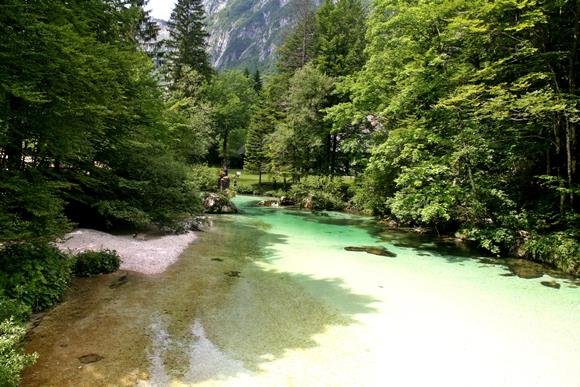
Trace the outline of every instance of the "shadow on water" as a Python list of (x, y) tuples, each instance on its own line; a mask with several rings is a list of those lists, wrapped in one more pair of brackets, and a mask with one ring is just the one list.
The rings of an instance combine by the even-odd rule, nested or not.
[[(271, 233), (267, 224), (253, 217), (222, 217), (211, 231), (200, 234), (199, 240), (186, 251), (180, 260), (159, 276), (145, 276), (132, 272), (121, 286), (108, 286), (118, 282), (123, 273), (76, 281), (65, 302), (48, 313), (38, 327), (31, 331), (26, 350), (39, 352), (40, 360), (24, 375), (23, 386), (80, 385), (131, 385), (144, 380), (153, 385), (167, 385), (173, 382), (187, 384), (224, 379), (242, 374), (259, 373), (264, 364), (283, 357), (287, 352), (317, 347), (315, 336), (334, 326), (343, 326), (357, 323), (356, 315), (375, 312), (373, 297), (352, 293), (340, 279), (313, 277), (298, 273), (280, 272), (268, 267), (266, 263), (275, 257), (274, 245), (287, 243), (287, 236)], [(78, 358), (94, 353), (102, 359), (92, 364), (81, 364)]]
[[(374, 225), (369, 228), (369, 232), (374, 236), (394, 246), (411, 249), (419, 256), (436, 256), (450, 263), (463, 265), (466, 261), (475, 261), (479, 263), (481, 268), (492, 266), (499, 266), (508, 271), (499, 275), (506, 277), (518, 277), (522, 279), (535, 279), (546, 275), (563, 280), (572, 287), (580, 286), (580, 278), (570, 275), (544, 264), (525, 259), (513, 258), (499, 258), (491, 256), (486, 252), (469, 242), (452, 238), (443, 238), (428, 234), (419, 234), (406, 231), (392, 230), (386, 230), (378, 225)], [(538, 282), (538, 286), (554, 287), (551, 281)]]
[[(481, 268), (492, 266), (499, 266), (508, 271), (499, 275), (506, 277), (514, 276), (524, 279), (535, 279), (547, 275), (562, 280), (571, 288), (580, 287), (580, 278), (563, 272), (544, 264), (523, 259), (513, 258), (500, 258), (494, 257), (471, 242), (448, 237), (440, 237), (430, 233), (422, 234), (405, 230), (387, 229), (372, 218), (336, 212), (319, 212), (287, 210), (283, 214), (297, 217), (310, 222), (327, 225), (364, 228), (372, 237), (396, 247), (410, 249), (418, 256), (428, 257), (434, 256), (449, 263), (463, 265), (469, 261), (475, 261), (479, 263)], [(538, 286), (542, 285), (558, 289), (561, 286), (553, 281), (538, 282)], [(365, 246), (355, 246), (364, 249)], [(353, 247), (344, 246), (348, 249)]]

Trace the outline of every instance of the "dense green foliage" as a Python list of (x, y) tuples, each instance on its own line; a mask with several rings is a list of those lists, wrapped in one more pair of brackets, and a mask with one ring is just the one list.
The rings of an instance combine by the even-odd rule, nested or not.
[(337, 178), (331, 179), (330, 177), (310, 176), (302, 179), (300, 182), (293, 184), (289, 192), (290, 195), (298, 206), (312, 210), (344, 210), (347, 206), (350, 195), (349, 190), (350, 186), (341, 179)]
[(138, 43), (144, 13), (132, 2), (59, 2), (55, 3), (14, 1), (4, 6), (0, 18), (1, 45), (0, 77), (0, 240), (12, 241), (49, 238), (61, 233), (69, 227), (68, 219), (80, 223), (101, 226), (129, 225), (140, 226), (150, 222), (168, 223), (174, 215), (190, 213), (197, 209), (199, 201), (192, 186), (187, 183), (187, 170), (172, 149), (175, 139), (170, 131), (181, 117), (168, 113), (156, 80), (152, 74), (152, 60), (140, 50)]
[(240, 149), (244, 144), (247, 129), (251, 118), (252, 108), (256, 98), (253, 80), (237, 70), (230, 70), (218, 74), (203, 90), (205, 97), (211, 106), (210, 116), (213, 123), (213, 133), (217, 140), (214, 144), (218, 147), (215, 149), (222, 161), (222, 166), (229, 166), (229, 159), (239, 157)]
[(301, 14), (301, 20), (278, 51), (279, 75), (270, 77), (262, 97), (265, 105), (276, 110), (276, 122), (268, 123), (271, 133), (266, 155), (270, 160), (269, 170), (273, 173), (288, 173), (296, 180), (310, 173), (331, 175), (350, 172), (357, 160), (354, 156), (366, 152), (359, 141), (360, 136), (350, 120), (341, 122), (329, 120), (325, 109), (349, 100), (349, 92), (336, 87), (341, 81), (359, 69), (364, 63), (365, 12), (359, 0), (343, 0), (338, 2), (326, 1), (316, 13), (306, 6)]
[(73, 271), (75, 276), (82, 277), (88, 277), (96, 275), (112, 273), (118, 270), (120, 266), (121, 260), (116, 251), (106, 250), (100, 251), (88, 251), (77, 254), (74, 258), (75, 262)]
[[(368, 18), (361, 4), (354, 0), (326, 1), (313, 16), (307, 13), (279, 51), (279, 74), (269, 78), (264, 90), (284, 90), (262, 95), (263, 105), (275, 107), (275, 113), (266, 115), (258, 108), (252, 126), (270, 135), (260, 142), (252, 129), (248, 135), (249, 170), (257, 171), (256, 164), (265, 165), (264, 172), (289, 174), (296, 181), (307, 175), (358, 174), (351, 203), (362, 210), (395, 219), (400, 224), (423, 226), (469, 238), (493, 254), (519, 254), (554, 265), (567, 271), (577, 271), (579, 264), (578, 188), (576, 167), (578, 108), (580, 10), (576, 1), (541, 2), (517, 0), (498, 2), (456, 0), (423, 2), (383, 0), (373, 2)], [(299, 197), (313, 197), (311, 191), (329, 192), (327, 188), (309, 182), (293, 187)]]
[(0, 321), (8, 320), (11, 318), (18, 323), (22, 323), (26, 322), (32, 313), (32, 309), (27, 305), (20, 301), (0, 295)]
[(35, 311), (46, 309), (59, 301), (67, 288), (71, 277), (72, 260), (60, 252), (55, 248), (45, 244), (14, 244), (0, 250), (0, 291), (7, 297), (20, 301)]
[[(578, 228), (572, 192), (576, 190), (573, 145), (577, 140), (572, 129), (577, 119), (577, 96), (573, 87), (577, 69), (572, 66), (577, 55), (573, 36), (574, 16), (571, 2), (544, 5), (534, 2), (511, 1), (498, 3), (455, 1), (413, 4), (383, 1), (378, 3), (369, 21), (367, 63), (351, 87), (354, 98), (351, 107), (361, 118), (372, 113), (377, 121), (377, 143), (367, 168), (367, 189), (374, 193), (373, 209), (385, 212), (407, 223), (426, 225), (449, 231), (461, 228), (466, 235), (494, 253), (510, 252), (522, 230), (553, 231)], [(554, 256), (551, 262), (563, 268), (562, 261)]]
[(219, 169), (214, 167), (210, 167), (203, 165), (194, 165), (191, 170), (191, 176), (190, 178), (195, 185), (203, 192), (213, 192), (218, 189)]
[(21, 341), (25, 334), (25, 329), (16, 324), (11, 320), (0, 321), (0, 386), (15, 387), (20, 384), (20, 373), (28, 365), (33, 364), (37, 357), (37, 354), (25, 354), (21, 347)]

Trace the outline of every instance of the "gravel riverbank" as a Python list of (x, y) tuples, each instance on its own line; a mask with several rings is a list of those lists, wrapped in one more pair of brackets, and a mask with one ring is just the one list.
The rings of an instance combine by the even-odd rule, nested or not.
[(177, 235), (169, 235), (143, 238), (145, 239), (136, 238), (130, 235), (114, 235), (91, 229), (78, 229), (66, 235), (62, 242), (57, 243), (57, 247), (62, 251), (75, 254), (83, 251), (108, 249), (117, 251), (122, 260), (120, 269), (133, 271), (145, 274), (158, 274), (164, 272), (169, 266), (175, 262), (188, 245), (198, 238), (194, 232)]

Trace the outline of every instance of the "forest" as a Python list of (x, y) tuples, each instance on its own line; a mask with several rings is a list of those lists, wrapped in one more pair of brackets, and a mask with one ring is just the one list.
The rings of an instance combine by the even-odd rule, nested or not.
[(464, 240), (495, 256), (516, 256), (542, 262), (569, 273), (580, 274), (579, 187), (577, 165), (580, 65), (580, 3), (576, 0), (402, 0), (373, 0), (370, 5), (360, 0), (325, 0), (317, 10), (309, 0), (296, 3), (299, 20), (276, 53), (276, 71), (265, 75), (254, 69), (213, 70), (208, 58), (203, 3), (198, 0), (179, 0), (169, 21), (170, 37), (166, 42), (157, 40), (158, 28), (146, 10), (145, 0), (0, 1), (0, 322), (0, 385), (18, 385), (19, 371), (34, 359), (17, 349), (30, 313), (47, 309), (60, 299), (74, 269), (50, 243), (78, 226), (107, 230), (139, 230), (153, 225), (177, 233), (183, 221), (203, 211), (200, 192), (216, 189), (217, 170), (227, 167), (258, 176), (259, 183), (239, 186), (237, 192), (289, 196), (296, 204), (315, 210), (341, 210), (374, 215), (388, 225), (425, 230)]

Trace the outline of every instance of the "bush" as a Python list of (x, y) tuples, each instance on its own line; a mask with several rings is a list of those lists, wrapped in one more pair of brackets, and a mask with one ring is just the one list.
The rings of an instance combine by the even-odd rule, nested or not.
[(0, 322), (12, 318), (14, 321), (23, 323), (27, 321), (31, 314), (31, 307), (19, 301), (0, 295)]
[(280, 189), (276, 189), (278, 190), (270, 190), (263, 192), (263, 195), (269, 197), (277, 197), (279, 198), (283, 196), (287, 196), (287, 194), (284, 190)]
[(18, 300), (28, 306), (34, 311), (40, 311), (52, 306), (59, 301), (67, 288), (71, 277), (71, 266), (72, 260), (48, 244), (35, 244), (28, 243), (11, 245), (0, 251), (0, 288), (6, 297)]
[(332, 179), (327, 177), (310, 176), (302, 179), (299, 183), (295, 183), (290, 190), (290, 195), (296, 202), (299, 206), (313, 210), (341, 210), (345, 208), (350, 198), (349, 185), (339, 178)]
[(112, 273), (119, 269), (121, 260), (116, 251), (108, 250), (101, 251), (86, 251), (75, 256), (74, 275), (81, 277), (87, 277), (102, 274)]
[(251, 195), (255, 193), (253, 192), (258, 192), (258, 189), (250, 185), (237, 185), (239, 186), (235, 188), (237, 194), (246, 195)]
[(550, 264), (566, 272), (576, 274), (580, 274), (580, 244), (578, 241), (578, 236), (572, 233), (560, 232), (555, 232), (547, 235), (532, 235), (530, 239), (525, 242), (523, 246), (524, 252), (533, 259), (542, 262)]
[(0, 321), (0, 386), (18, 386), (20, 382), (20, 374), (25, 367), (34, 363), (38, 354), (25, 354), (21, 348), (21, 341), (25, 334), (25, 329), (18, 325), (11, 319)]
[(218, 190), (219, 169), (201, 165), (197, 165), (192, 167), (190, 174), (190, 179), (199, 191), (214, 192)]

